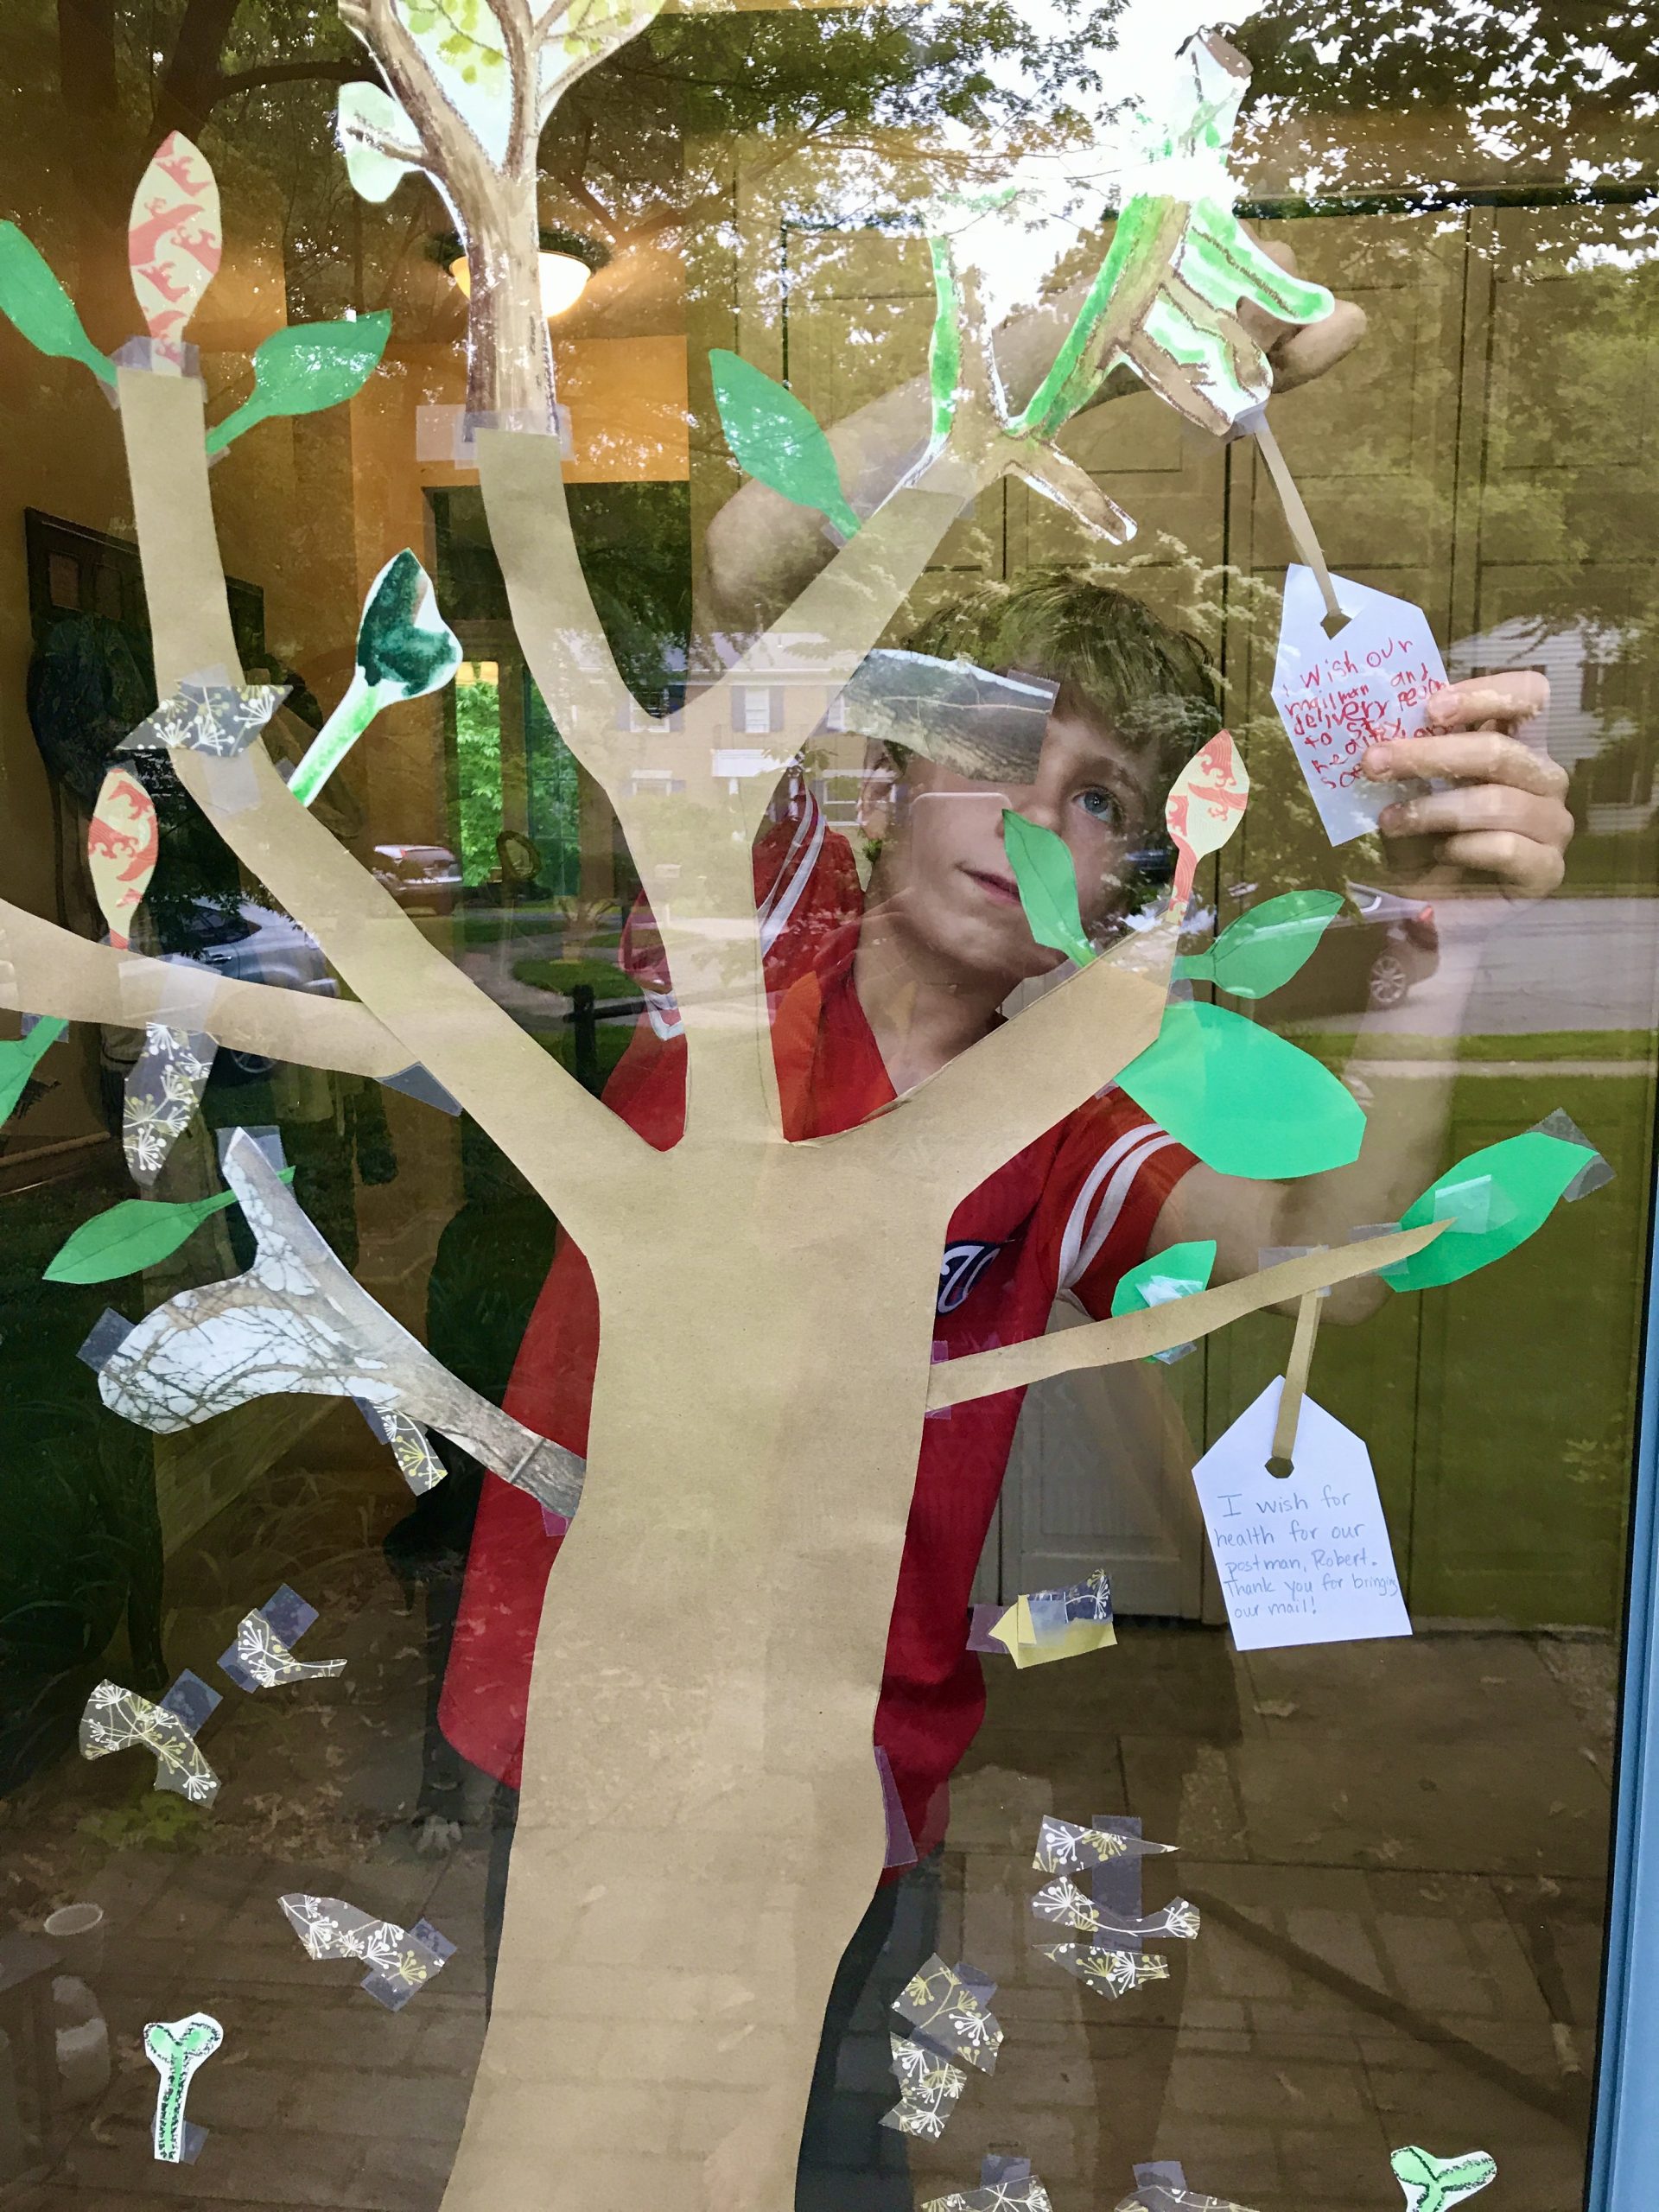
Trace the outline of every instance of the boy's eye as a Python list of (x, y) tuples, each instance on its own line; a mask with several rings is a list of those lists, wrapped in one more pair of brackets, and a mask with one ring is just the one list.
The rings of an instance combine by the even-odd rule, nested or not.
[(1122, 826), (1123, 810), (1119, 801), (1111, 792), (1098, 787), (1089, 787), (1077, 794), (1077, 804), (1093, 818), (1112, 827)]

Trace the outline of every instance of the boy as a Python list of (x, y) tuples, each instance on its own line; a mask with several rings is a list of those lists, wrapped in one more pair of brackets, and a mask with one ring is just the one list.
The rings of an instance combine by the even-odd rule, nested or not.
[[(1010, 991), (1060, 963), (1031, 938), (1001, 842), (1004, 806), (1058, 832), (1072, 853), (1084, 925), (1099, 939), (1122, 927), (1139, 900), (1138, 866), (1161, 836), (1162, 798), (1175, 768), (1217, 727), (1212, 680), (1202, 652), (1117, 590), (1062, 572), (1037, 572), (1012, 590), (988, 588), (932, 620), (912, 642), (916, 652), (1058, 684), (1029, 781), (993, 780), (952, 765), (950, 739), (872, 748), (861, 824), (874, 859), (865, 893), (850, 850), (803, 791), (756, 849), (756, 874), (785, 1134), (794, 1141), (844, 1129), (937, 1071), (996, 1024)], [(1218, 1274), (1249, 1272), (1262, 1245), (1341, 1238), (1351, 1223), (1395, 1215), (1437, 1166), (1442, 1090), (1419, 1081), (1375, 1103), (1366, 1148), (1354, 1167), (1303, 1185), (1239, 1183), (1209, 1172), (1115, 1089), (1091, 1101), (991, 1176), (957, 1211), (940, 1265), (936, 1356), (950, 1357), (1040, 1332), (1058, 1290), (1103, 1316), (1121, 1274), (1149, 1253), (1198, 1235), (1218, 1239)], [(969, 1587), (1001, 1487), (1020, 1399), (1008, 1392), (925, 1422), (875, 1727), (923, 1875), (946, 1829), (948, 1779), (984, 1712), (983, 1680), (964, 1639)], [(1369, 774), (1460, 779), (1452, 789), (1390, 809), (1382, 830), (1437, 838), (1441, 859), (1486, 874), (1516, 897), (1554, 888), (1570, 830), (1560, 771), (1504, 734), (1544, 703), (1541, 679), (1521, 674), (1454, 685), (1434, 702), (1433, 734), (1372, 749)], [(451, 1743), (501, 1783), (505, 1829), (517, 1788), (532, 1646), (560, 1536), (526, 1496), (489, 1477), (480, 1510), (441, 1715)], [(850, 1947), (831, 2006), (807, 2131), (800, 2204), (906, 2204), (900, 2140), (873, 2133), (885, 2099), (868, 2100), (873, 2185), (853, 2194), (814, 2165), (833, 2114), (836, 2047), (867, 1980), (886, 2003), (930, 1948), (925, 1918), (880, 1957), (899, 1900), (890, 1885)], [(505, 1405), (518, 1419), (583, 1453), (600, 1323), (592, 1281), (580, 1252), (563, 1238), (519, 1355)], [(646, 917), (637, 909), (624, 936), (624, 960), (645, 987), (649, 1011), (606, 1091), (607, 1103), (658, 1147), (677, 1141), (684, 1097), (677, 1016)]]

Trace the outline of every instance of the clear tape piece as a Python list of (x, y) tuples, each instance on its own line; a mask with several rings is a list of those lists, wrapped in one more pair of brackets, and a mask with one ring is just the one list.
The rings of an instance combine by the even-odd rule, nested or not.
[(95, 1373), (100, 1373), (107, 1362), (122, 1346), (136, 1325), (114, 1309), (107, 1307), (78, 1349), (77, 1357)]
[(385, 1087), (398, 1091), (453, 1116), (459, 1116), (462, 1109), (459, 1102), (423, 1065), (414, 1064), (409, 1067), (380, 1079)]
[(1536, 1132), (1584, 1147), (1594, 1155), (1572, 1180), (1563, 1193), (1564, 1202), (1572, 1203), (1609, 1184), (1615, 1178), (1614, 1169), (1589, 1138), (1563, 1109), (1558, 1108), (1533, 1126)]
[(999, 676), (964, 660), (948, 661), (914, 652), (880, 649), (870, 652), (841, 693), (843, 726), (872, 742), (897, 745), (972, 778), (1031, 781), (1058, 686), (1043, 678)]

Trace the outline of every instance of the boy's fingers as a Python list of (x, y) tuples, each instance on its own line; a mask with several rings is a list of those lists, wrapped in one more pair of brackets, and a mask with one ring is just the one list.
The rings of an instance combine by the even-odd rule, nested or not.
[[(1319, 322), (1306, 326), (1287, 323), (1248, 302), (1240, 303), (1238, 316), (1247, 332), (1268, 355), (1275, 392), (1293, 389), (1322, 374), (1354, 349), (1363, 337), (1368, 322), (1363, 310), (1351, 302), (1338, 300), (1332, 314)], [(1298, 260), (1294, 250), (1282, 241), (1260, 238), (1249, 232), (1260, 250), (1288, 274), (1298, 274)]]
[(1535, 717), (1548, 707), (1549, 696), (1548, 680), (1535, 671), (1513, 671), (1485, 675), (1447, 685), (1430, 700), (1424, 713), (1427, 725), (1435, 729), (1476, 728), (1492, 722), (1510, 727)]
[(1331, 315), (1307, 326), (1293, 326), (1268, 349), (1275, 393), (1294, 389), (1323, 374), (1353, 351), (1363, 339), (1368, 324), (1364, 311), (1352, 302), (1338, 299)]
[(1426, 795), (1391, 804), (1382, 811), (1379, 824), (1385, 836), (1457, 835), (1481, 831), (1504, 831), (1544, 844), (1560, 847), (1571, 837), (1572, 817), (1557, 798), (1541, 796), (1504, 784), (1489, 782)]
[(1449, 778), (1468, 782), (1504, 785), (1560, 803), (1567, 789), (1568, 775), (1553, 759), (1496, 730), (1402, 739), (1368, 747), (1363, 760), (1363, 774), (1374, 780)]
[(1543, 896), (1557, 888), (1565, 874), (1565, 861), (1560, 849), (1554, 844), (1543, 844), (1507, 830), (1481, 830), (1447, 837), (1440, 849), (1440, 857), (1460, 867), (1499, 878), (1508, 890), (1530, 896)]

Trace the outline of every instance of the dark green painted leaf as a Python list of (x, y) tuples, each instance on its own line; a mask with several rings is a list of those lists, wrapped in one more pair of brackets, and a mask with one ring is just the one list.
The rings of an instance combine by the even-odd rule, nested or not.
[(1206, 953), (1186, 957), (1177, 963), (1175, 975), (1188, 979), (1210, 981), (1231, 995), (1249, 999), (1262, 997), (1284, 985), (1300, 969), (1344, 903), (1339, 893), (1301, 888), (1268, 900), (1229, 925)]
[(0, 308), (22, 336), (46, 355), (79, 360), (111, 386), (116, 381), (116, 365), (91, 342), (73, 304), (48, 263), (22, 230), (10, 221), (0, 224)]
[(1454, 1224), (1429, 1246), (1384, 1272), (1384, 1279), (1397, 1291), (1413, 1291), (1455, 1281), (1503, 1257), (1534, 1235), (1582, 1170), (1598, 1157), (1592, 1148), (1531, 1130), (1470, 1154), (1431, 1185), (1402, 1215), (1401, 1226), (1408, 1229), (1446, 1218)]
[(1217, 1173), (1255, 1179), (1281, 1179), (1313, 1174), (1352, 1162), (1363, 1140), (1365, 1116), (1352, 1095), (1319, 1062), (1264, 1027), (1219, 1007), (1189, 1002), (1168, 1007), (1158, 1040), (1117, 1077), (1122, 1088), (1149, 1115)]
[(48, 1046), (66, 1033), (68, 1023), (60, 1018), (48, 1017), (37, 1020), (27, 1036), (18, 1039), (0, 1041), (0, 1122), (3, 1122), (16, 1110), (35, 1069)]
[(260, 345), (253, 358), (255, 387), (248, 400), (208, 432), (205, 444), (209, 454), (223, 450), (232, 440), (263, 419), (320, 411), (349, 400), (360, 390), (382, 358), (392, 324), (390, 312), (381, 311), (359, 317), (331, 322), (296, 325), (276, 332)]
[(1065, 954), (1082, 968), (1096, 957), (1082, 927), (1075, 868), (1069, 849), (1059, 835), (1015, 813), (1004, 810), (1001, 819), (1004, 843), (1032, 935), (1037, 943)]
[[(47, 1281), (84, 1284), (111, 1280), (158, 1263), (175, 1252), (208, 1217), (237, 1203), (235, 1192), (226, 1191), (190, 1201), (124, 1200), (80, 1225), (57, 1251), (43, 1274)], [(294, 1170), (283, 1169), (280, 1179), (291, 1183)]]
[(413, 551), (405, 548), (387, 564), (365, 606), (357, 639), (357, 663), (369, 685), (391, 684), (405, 699), (421, 696), (447, 682), (463, 658), (459, 640), (437, 616), (430, 582)]
[(1217, 1256), (1216, 1240), (1198, 1240), (1173, 1245), (1128, 1269), (1118, 1281), (1111, 1302), (1112, 1315), (1122, 1316), (1200, 1292), (1208, 1286)]
[(799, 505), (821, 510), (849, 537), (857, 532), (860, 520), (846, 499), (830, 442), (808, 410), (783, 386), (734, 353), (716, 347), (709, 355), (715, 395), (728, 445), (740, 467), (749, 475)]

